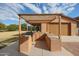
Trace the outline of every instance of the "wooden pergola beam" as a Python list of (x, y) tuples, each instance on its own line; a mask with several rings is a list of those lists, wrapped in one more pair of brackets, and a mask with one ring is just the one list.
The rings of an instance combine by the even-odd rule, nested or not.
[(19, 28), (18, 26), (19, 32), (19, 53), (20, 51), (20, 45), (21, 33), (21, 17), (19, 15)]
[(58, 21), (58, 39), (61, 39), (61, 16), (56, 16), (56, 18)]
[(61, 16), (57, 17), (59, 18), (59, 39), (61, 39)]
[(21, 17), (19, 15), (19, 34), (21, 38)]

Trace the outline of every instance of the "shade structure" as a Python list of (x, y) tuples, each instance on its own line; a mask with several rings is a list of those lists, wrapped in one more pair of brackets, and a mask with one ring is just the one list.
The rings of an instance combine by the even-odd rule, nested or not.
[[(53, 43), (55, 43), (55, 44), (51, 44), (51, 45), (55, 45), (57, 43), (57, 45), (58, 47), (61, 47), (61, 40), (58, 40), (58, 39), (61, 39), (61, 34), (63, 34), (66, 35), (67, 33), (70, 33), (71, 35), (74, 35), (76, 33), (73, 31), (76, 28), (75, 24), (77, 23), (71, 18), (62, 15), (62, 14), (18, 14), (18, 15), (20, 18), (23, 18), (25, 21), (29, 23), (36, 26), (37, 25), (41, 30), (42, 33), (46, 33), (47, 32), (48, 34), (51, 34), (51, 33), (54, 34), (54, 35), (51, 36), (54, 36), (56, 33), (58, 37), (57, 41), (54, 41), (54, 42), (52, 41)], [(19, 23), (19, 32), (21, 33), (21, 29), (20, 28), (21, 28), (21, 23)], [(58, 46), (58, 43), (57, 42), (59, 42), (60, 45)], [(57, 48), (55, 47), (52, 49)], [(54, 32), (53, 30), (55, 30)], [(65, 32), (64, 30), (66, 30)], [(59, 50), (58, 48), (57, 49)], [(52, 26), (50, 27), (50, 26)], [(69, 31), (69, 30), (71, 30)], [(21, 21), (21, 20), (20, 20)], [(54, 39), (54, 38), (53, 38)], [(25, 41), (24, 41), (25, 42)], [(20, 45), (21, 46), (21, 45)], [(53, 46), (52, 46), (53, 47)], [(24, 48), (25, 49), (25, 48)]]

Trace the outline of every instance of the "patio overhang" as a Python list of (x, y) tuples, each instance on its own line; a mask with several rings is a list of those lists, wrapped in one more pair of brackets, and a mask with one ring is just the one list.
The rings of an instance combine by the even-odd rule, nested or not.
[(62, 14), (18, 14), (19, 17), (23, 18), (26, 22), (31, 23), (39, 23), (44, 22), (44, 23), (53, 21), (56, 17), (57, 15), (60, 16)]
[(20, 21), (21, 23), (20, 19), (22, 18), (27, 22), (31, 24), (35, 23), (33, 24), (38, 23), (45, 22), (43, 23), (47, 22), (50, 22), (54, 20), (54, 19), (58, 19), (59, 27), (58, 25), (59, 29), (59, 33), (58, 36), (60, 40), (61, 38), (60, 39), (61, 33), (61, 16), (64, 16), (61, 14), (18, 14), (19, 18), (19, 31), (21, 34), (21, 25)]
[[(59, 15), (57, 14), (18, 14), (18, 15), (26, 20), (50, 20), (54, 19), (56, 15)], [(53, 17), (52, 18), (52, 16), (53, 16)]]
[[(59, 27), (58, 25), (59, 29), (59, 37), (60, 39), (61, 31), (61, 23), (60, 19), (61, 21), (61, 16), (64, 16), (61, 14), (18, 14), (19, 18), (22, 18), (27, 22), (31, 24), (36, 24), (41, 23), (39, 24), (43, 23), (50, 22), (54, 20), (54, 19), (58, 19)], [(21, 31), (21, 30), (20, 29), (20, 31)]]
[[(47, 23), (41, 23), (44, 22), (50, 22), (55, 19), (58, 19), (58, 25), (59, 23), (58, 30), (59, 30), (58, 35), (59, 38), (57, 39), (61, 39), (61, 14), (18, 14), (19, 18), (19, 38), (20, 36), (19, 45), (19, 49), (21, 50), (19, 51), (23, 50), (21, 49), (20, 48), (22, 48), (21, 46), (22, 46), (21, 42), (20, 44), (21, 40), (22, 42), (21, 38), (22, 40), (21, 36), (22, 38), (21, 31), (21, 18), (22, 18), (27, 22), (33, 24), (34, 22), (34, 24), (38, 23), (36, 24), (40, 23), (43, 30), (42, 32), (46, 33), (44, 31), (44, 30), (46, 27), (45, 28), (46, 24)], [(61, 40), (57, 40), (59, 41), (60, 44), (61, 42)], [(27, 44), (23, 44), (24, 45), (23, 46), (27, 46), (25, 45)], [(25, 39), (24, 43), (26, 41)], [(25, 52), (25, 49), (26, 47), (24, 49)], [(33, 40), (34, 40), (34, 39), (33, 38)], [(54, 46), (54, 48), (55, 48), (55, 47)], [(60, 48), (61, 48), (61, 47), (60, 46)]]

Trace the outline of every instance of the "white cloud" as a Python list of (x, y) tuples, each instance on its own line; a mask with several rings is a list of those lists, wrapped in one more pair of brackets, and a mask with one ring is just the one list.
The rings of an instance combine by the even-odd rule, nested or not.
[(43, 5), (43, 10), (45, 14), (48, 14), (49, 13), (46, 7), (44, 6)]
[(20, 4), (0, 4), (0, 20), (14, 20), (18, 19), (18, 15), (16, 14), (20, 13), (20, 9), (24, 9), (23, 8)]
[(73, 11), (75, 8), (75, 6), (78, 4), (69, 3), (65, 3), (61, 4), (59, 3), (57, 4), (48, 4), (49, 8), (50, 7), (48, 11), (50, 13), (62, 13), (66, 15)]
[(25, 4), (24, 5), (32, 10), (36, 13), (42, 13), (42, 10), (38, 7), (32, 4), (27, 4), (29, 3)]
[(68, 8), (67, 11), (71, 11), (75, 9), (74, 7), (70, 7), (72, 8)]
[[(13, 20), (17, 20), (18, 19), (18, 15), (17, 14), (25, 11), (25, 9), (28, 10), (25, 8), (29, 8), (36, 13), (40, 13), (38, 14), (43, 13), (61, 13), (66, 14), (66, 15), (70, 13), (74, 10), (75, 10), (75, 6), (78, 4), (68, 3), (62, 3), (64, 4), (56, 3), (50, 3), (44, 4), (40, 7), (41, 4), (39, 3), (35, 5), (36, 4), (19, 4), (9, 3), (11, 4), (7, 3), (7, 5), (5, 2), (4, 4), (0, 4), (0, 21), (3, 20), (8, 20), (6, 19)], [(25, 6), (25, 7), (24, 8), (24, 6)], [(42, 13), (42, 11), (43, 11), (43, 12)]]
[(17, 13), (16, 13), (10, 9), (6, 8), (0, 8), (0, 20), (13, 20), (12, 18), (14, 18), (15, 21), (15, 18), (17, 18)]
[(24, 4), (24, 6), (23, 5), (21, 4), (8, 3), (4, 3), (6, 4), (0, 4), (0, 21), (3, 20), (17, 20), (18, 19), (18, 15), (16, 14), (23, 12), (24, 9), (25, 11), (25, 7), (23, 7), (25, 6), (29, 8), (36, 13), (42, 13), (41, 9), (32, 4)]
[(20, 10), (25, 8), (22, 7), (22, 5), (18, 4), (13, 4), (15, 3), (8, 4), (7, 2), (6, 7), (8, 7), (17, 13), (19, 13)]

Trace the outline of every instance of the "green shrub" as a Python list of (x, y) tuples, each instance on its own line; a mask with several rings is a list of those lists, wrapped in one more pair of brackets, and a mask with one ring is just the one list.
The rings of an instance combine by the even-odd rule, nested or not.
[(18, 30), (18, 25), (14, 24), (11, 24), (7, 26), (7, 30), (10, 31), (14, 31)]

